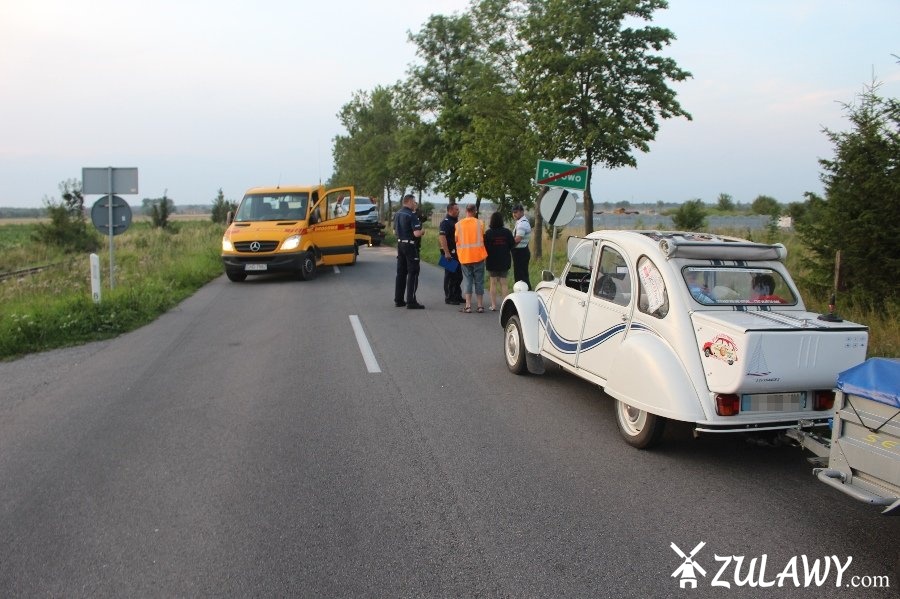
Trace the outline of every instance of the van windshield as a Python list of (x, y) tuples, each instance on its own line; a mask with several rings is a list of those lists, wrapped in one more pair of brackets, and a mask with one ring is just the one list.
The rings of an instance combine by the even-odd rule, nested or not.
[(306, 220), (309, 192), (299, 192), (297, 193), (256, 194), (245, 195), (234, 218), (235, 222), (245, 222), (283, 220)]
[(797, 304), (797, 300), (790, 286), (780, 273), (769, 268), (743, 267), (711, 267), (689, 266), (682, 270), (685, 283), (694, 299), (703, 305), (752, 305), (771, 304), (792, 305)]

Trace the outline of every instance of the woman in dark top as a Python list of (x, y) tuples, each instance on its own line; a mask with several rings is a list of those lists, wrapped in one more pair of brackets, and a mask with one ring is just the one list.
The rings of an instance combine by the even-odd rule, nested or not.
[(512, 248), (515, 247), (515, 241), (511, 231), (504, 226), (502, 215), (498, 212), (494, 212), (491, 216), (488, 229), (484, 234), (484, 243), (487, 251), (486, 266), (490, 281), (489, 292), (491, 301), (490, 306), (490, 311), (497, 311), (497, 296), (496, 292), (499, 286), (501, 302), (507, 293), (507, 279), (512, 260), (511, 255)]

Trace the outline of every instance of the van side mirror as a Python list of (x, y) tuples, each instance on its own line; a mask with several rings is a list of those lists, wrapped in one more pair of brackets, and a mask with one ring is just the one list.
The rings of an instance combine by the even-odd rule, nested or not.
[(226, 225), (230, 225), (233, 222), (234, 218), (234, 212), (232, 211), (228, 211), (226, 217)]

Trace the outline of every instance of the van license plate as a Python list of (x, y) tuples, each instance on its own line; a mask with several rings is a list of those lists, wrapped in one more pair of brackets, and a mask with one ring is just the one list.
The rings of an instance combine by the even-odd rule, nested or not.
[(747, 394), (742, 396), (741, 401), (741, 412), (786, 412), (799, 411), (806, 408), (805, 393), (801, 392), (794, 392), (790, 393), (777, 393)]
[(245, 264), (245, 271), (267, 271), (267, 264)]

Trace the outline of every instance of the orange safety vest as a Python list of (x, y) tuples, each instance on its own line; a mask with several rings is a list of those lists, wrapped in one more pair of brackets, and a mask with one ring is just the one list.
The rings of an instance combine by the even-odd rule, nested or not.
[(484, 245), (483, 236), (483, 224), (476, 217), (466, 217), (458, 222), (455, 227), (455, 235), (457, 255), (458, 259), (461, 264), (473, 264), (485, 260), (487, 256), (487, 252)]

